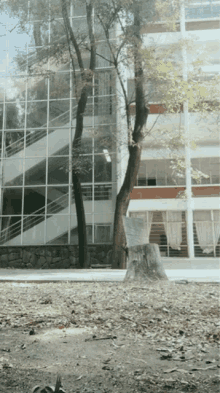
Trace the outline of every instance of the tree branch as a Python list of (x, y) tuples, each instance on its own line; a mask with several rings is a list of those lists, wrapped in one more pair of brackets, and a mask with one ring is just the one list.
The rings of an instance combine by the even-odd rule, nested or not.
[(106, 38), (111, 54), (113, 58), (113, 63), (118, 76), (119, 80), (121, 86), (125, 101), (125, 110), (126, 114), (127, 124), (128, 130), (130, 127), (130, 121), (129, 106), (127, 94), (122, 79), (119, 69), (118, 65), (118, 61), (115, 55), (110, 42), (109, 36), (109, 32), (105, 25), (104, 24), (100, 15), (97, 15), (98, 18), (102, 26), (105, 33)]
[(79, 66), (81, 74), (82, 80), (84, 77), (84, 66), (80, 50), (74, 34), (71, 26), (70, 23), (68, 15), (67, 10), (66, 0), (59, 0), (61, 1), (63, 20), (64, 18), (64, 23), (65, 25), (75, 50)]

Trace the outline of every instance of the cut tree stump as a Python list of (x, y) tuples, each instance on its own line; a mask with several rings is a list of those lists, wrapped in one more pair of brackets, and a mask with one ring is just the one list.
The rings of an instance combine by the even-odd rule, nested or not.
[(145, 244), (133, 246), (128, 248), (128, 265), (126, 275), (123, 281), (147, 281), (164, 280), (168, 280), (167, 276), (164, 269), (163, 264), (161, 260), (160, 252), (158, 244)]

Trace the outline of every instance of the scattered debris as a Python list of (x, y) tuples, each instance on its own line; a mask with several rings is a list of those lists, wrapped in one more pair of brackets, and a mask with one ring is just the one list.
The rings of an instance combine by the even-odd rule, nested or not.
[(163, 372), (165, 373), (171, 373), (176, 371), (179, 369), (176, 367), (174, 368), (168, 369)]
[[(163, 283), (149, 283), (145, 288), (123, 283), (67, 283), (59, 283), (33, 284), (27, 287), (15, 287), (8, 283), (0, 284), (0, 298), (1, 308), (5, 312), (0, 314), (0, 327), (2, 331), (16, 333), (20, 339), (12, 344), (8, 337), (1, 344), (0, 352), (6, 356), (0, 359), (1, 383), (5, 392), (9, 391), (3, 378), (5, 374), (15, 376), (11, 391), (16, 391), (18, 385), (22, 391), (28, 391), (27, 385), (21, 386), (21, 378), (15, 381), (18, 371), (18, 358), (20, 363), (39, 365), (34, 369), (28, 369), (36, 379), (32, 377), (33, 385), (39, 380), (38, 370), (45, 372), (45, 368), (52, 371), (62, 370), (75, 384), (74, 391), (82, 393), (87, 392), (122, 391), (118, 384), (125, 382), (132, 387), (125, 392), (140, 391), (142, 385), (146, 390), (165, 391), (171, 390), (177, 392), (200, 390), (206, 393), (217, 392), (219, 381), (217, 374), (219, 367), (217, 354), (220, 337), (219, 308), (217, 289), (214, 284), (194, 283), (183, 287), (172, 282)], [(41, 358), (38, 352), (41, 344), (41, 335), (55, 328), (58, 338), (55, 345), (56, 361), (52, 361), (47, 354)], [(72, 353), (65, 359), (65, 353), (70, 351), (71, 341), (68, 335), (70, 330), (75, 331), (87, 328), (83, 336), (78, 335), (75, 342), (79, 348), (84, 345), (85, 352), (78, 352), (81, 358), (72, 358)], [(94, 375), (94, 369), (99, 375), (104, 387), (86, 385), (90, 377)], [(165, 370), (157, 374), (154, 374), (160, 360)], [(48, 347), (53, 348), (55, 338), (51, 336), (51, 340), (47, 342)], [(100, 349), (95, 356), (86, 351), (94, 351), (96, 347)], [(53, 389), (47, 375), (47, 389)], [(151, 348), (150, 356), (146, 357), (146, 348)], [(67, 384), (69, 393), (73, 385)], [(30, 336), (36, 334), (37, 340)], [(169, 374), (173, 376), (177, 378), (168, 378)], [(34, 393), (42, 392), (38, 389)], [(137, 368), (134, 372), (134, 363)], [(87, 344), (90, 340), (93, 344)], [(60, 392), (64, 391), (60, 386)], [(34, 388), (42, 389), (38, 386)]]
[(117, 339), (117, 336), (112, 336), (100, 337), (92, 336), (94, 337), (85, 339), (85, 341), (89, 341), (100, 340), (115, 339)]

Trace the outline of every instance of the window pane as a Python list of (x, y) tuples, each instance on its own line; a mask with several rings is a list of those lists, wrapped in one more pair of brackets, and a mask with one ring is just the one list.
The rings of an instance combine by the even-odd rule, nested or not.
[(92, 156), (90, 155), (86, 156), (81, 156), (81, 160), (79, 161), (79, 165), (76, 166), (80, 167), (79, 166), (81, 167), (80, 175), (80, 179), (81, 183), (85, 183), (92, 182)]
[(6, 129), (19, 129), (24, 127), (24, 105), (23, 103), (17, 104), (19, 103), (6, 103), (5, 109), (6, 113)]
[(69, 182), (69, 157), (53, 156), (48, 158), (48, 184), (68, 184)]
[(33, 77), (28, 79), (27, 88), (27, 99), (28, 101), (39, 100), (47, 100), (48, 94), (47, 95), (48, 87), (48, 78), (43, 78), (42, 76), (41, 80), (36, 80), (38, 79)]
[(111, 240), (111, 225), (95, 225), (95, 243), (103, 243), (110, 242)]
[[(5, 141), (6, 145), (5, 154), (6, 157), (10, 157), (23, 150), (24, 148), (24, 131), (6, 131), (5, 134)], [(1, 140), (0, 143), (2, 142)]]
[(69, 111), (70, 107), (70, 103), (69, 100), (58, 100), (54, 101), (50, 101), (50, 106), (49, 117), (50, 115), (49, 127), (58, 127), (65, 126), (68, 122), (69, 124), (69, 118), (70, 114)]
[(19, 215), (21, 214), (22, 202), (22, 188), (6, 188), (4, 189), (3, 190), (3, 215)]
[(58, 98), (69, 98), (70, 94), (70, 74), (69, 72), (67, 73), (60, 73), (56, 74), (50, 78), (50, 97), (51, 99)]
[(24, 215), (28, 215), (32, 213), (39, 215), (43, 215), (45, 212), (45, 187), (32, 187), (34, 188), (25, 187), (24, 192)]
[(70, 218), (68, 215), (64, 215), (54, 214), (56, 215), (49, 216), (47, 217), (46, 226), (46, 242), (49, 242), (54, 241), (52, 242), (56, 244), (56, 239), (60, 239), (58, 238), (63, 235), (67, 232), (68, 232)]
[(28, 128), (32, 128), (47, 127), (47, 101), (42, 101), (38, 102), (34, 101), (32, 102), (28, 102), (27, 105), (27, 126)]
[(95, 158), (95, 172), (94, 176), (95, 178), (95, 182), (107, 182), (111, 181), (112, 175), (112, 163), (111, 156), (107, 151), (106, 154), (100, 155), (96, 155)]
[(23, 166), (24, 160), (22, 159), (9, 158), (3, 160), (4, 172), (4, 181), (6, 185), (22, 185), (23, 183), (23, 178), (24, 164)]
[(67, 187), (63, 187), (56, 186), (52, 187), (48, 187), (47, 190), (47, 213), (50, 214), (57, 214), (63, 211), (67, 208), (66, 213), (68, 213), (69, 199), (69, 188)]
[(44, 185), (46, 181), (46, 161), (41, 159), (42, 158), (37, 158), (33, 159), (26, 159), (25, 162), (25, 185), (36, 185), (36, 184), (40, 185)]

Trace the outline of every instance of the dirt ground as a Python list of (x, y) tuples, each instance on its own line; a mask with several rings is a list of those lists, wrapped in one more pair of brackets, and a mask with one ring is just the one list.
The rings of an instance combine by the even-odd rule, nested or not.
[(9, 393), (29, 393), (35, 385), (55, 385), (57, 372), (61, 375), (63, 388), (66, 393), (77, 392), (97, 393), (112, 392), (128, 393), (133, 392), (190, 392), (211, 393), (220, 391), (219, 360), (220, 321), (219, 316), (219, 285), (203, 283), (186, 283), (162, 282), (154, 284), (118, 283), (72, 283), (65, 282), (61, 283), (28, 284), (0, 283), (0, 392)]

